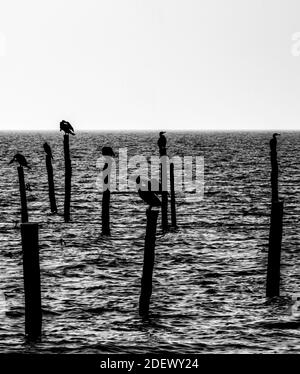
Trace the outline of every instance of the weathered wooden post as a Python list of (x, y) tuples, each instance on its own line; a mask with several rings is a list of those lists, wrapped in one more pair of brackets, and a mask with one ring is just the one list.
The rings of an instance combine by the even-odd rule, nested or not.
[(110, 171), (108, 163), (106, 163), (103, 169), (103, 171), (107, 170), (108, 169), (106, 177), (104, 177), (103, 182), (103, 186), (102, 205), (102, 235), (109, 236), (111, 235), (110, 228)]
[(270, 147), (271, 165), (272, 169), (271, 174), (271, 181), (272, 197), (271, 206), (270, 229), (269, 239), (268, 262), (267, 276), (266, 293), (267, 297), (280, 296), (280, 269), (281, 247), (282, 239), (283, 217), (283, 201), (278, 201), (278, 179), (277, 146), (277, 141), (276, 136), (280, 134), (274, 134), (270, 142)]
[(167, 179), (167, 156), (163, 156), (162, 158), (161, 156), (160, 175), (161, 196), (161, 222), (163, 231), (167, 231), (168, 229), (168, 200)]
[(64, 218), (65, 222), (69, 222), (70, 220), (70, 212), (71, 192), (71, 183), (72, 169), (70, 156), (69, 143), (69, 135), (65, 133), (64, 138), (64, 147), (65, 167), (65, 190), (64, 211)]
[(161, 203), (161, 218), (163, 232), (168, 230), (168, 187), (167, 178), (168, 180), (167, 173), (167, 140), (165, 136), (165, 132), (159, 132), (159, 138), (157, 144), (159, 148), (160, 162), (160, 181)]
[(170, 185), (171, 203), (171, 223), (173, 228), (175, 228), (177, 227), (176, 210), (175, 189), (174, 176), (174, 162), (170, 163)]
[(23, 223), (21, 226), (22, 248), (23, 256), (23, 274), (24, 282), (25, 304), (25, 334), (30, 339), (36, 339), (41, 335), (42, 325), (41, 293), (40, 282), (39, 248), (38, 239), (38, 223)]
[(139, 302), (139, 315), (143, 317), (148, 316), (149, 310), (150, 300), (152, 293), (152, 281), (155, 253), (156, 229), (158, 214), (158, 210), (152, 210), (148, 208), (146, 211), (147, 219), (146, 234), (145, 238), (144, 255), (143, 271), (142, 275), (141, 284), (141, 292)]
[(278, 201), (276, 202), (272, 202), (271, 213), (269, 242), (268, 261), (267, 278), (266, 297), (280, 296), (280, 268), (281, 250), (283, 218), (283, 201)]
[(49, 198), (50, 204), (50, 208), (52, 213), (56, 213), (57, 212), (57, 208), (55, 195), (55, 191), (53, 174), (53, 170), (51, 158), (52, 158), (51, 155), (47, 154), (46, 157), (46, 165), (48, 178)]
[(28, 212), (27, 207), (26, 190), (24, 176), (24, 171), (22, 166), (20, 166), (16, 169), (18, 169), (19, 183), (20, 192), (21, 206), (21, 219), (22, 223), (24, 223), (28, 222)]

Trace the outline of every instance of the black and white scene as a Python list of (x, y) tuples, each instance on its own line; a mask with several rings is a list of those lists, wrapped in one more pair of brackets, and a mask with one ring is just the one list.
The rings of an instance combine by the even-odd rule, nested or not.
[[(300, 3), (295, 0), (89, 0), (14, 1), (1, 0), (0, 17), (0, 353), (29, 355), (68, 354), (99, 355), (180, 354), (300, 354), (300, 141)], [(98, 359), (99, 368), (118, 368), (119, 362)], [(191, 360), (177, 365), (199, 367), (200, 361)], [(158, 365), (176, 365), (176, 361), (154, 362)], [(124, 368), (133, 372), (129, 360)]]

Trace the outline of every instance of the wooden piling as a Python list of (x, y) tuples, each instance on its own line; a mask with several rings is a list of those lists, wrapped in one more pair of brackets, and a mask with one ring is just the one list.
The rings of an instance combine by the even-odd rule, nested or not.
[(64, 138), (64, 147), (65, 167), (65, 190), (64, 211), (64, 218), (65, 222), (69, 222), (70, 220), (70, 212), (71, 192), (71, 183), (72, 169), (70, 156), (69, 143), (69, 135), (65, 133)]
[(150, 210), (149, 207), (146, 212), (147, 218), (146, 234), (145, 238), (144, 255), (143, 271), (142, 275), (141, 284), (141, 292), (139, 302), (139, 315), (143, 317), (148, 316), (149, 310), (150, 300), (152, 293), (152, 281), (155, 253), (156, 227), (157, 225), (158, 211), (154, 210)]
[(277, 145), (276, 134), (274, 134), (270, 142), (271, 172), (271, 189), (272, 193), (271, 206), (270, 229), (269, 238), (268, 263), (267, 273), (266, 292), (267, 297), (280, 296), (280, 267), (281, 249), (283, 221), (283, 202), (278, 200), (278, 178)]
[(108, 189), (105, 191), (103, 191), (102, 200), (102, 235), (110, 236), (111, 235), (110, 230), (110, 211), (109, 213), (110, 207), (110, 190)]
[(46, 165), (48, 177), (49, 198), (50, 204), (50, 208), (52, 213), (56, 213), (57, 212), (57, 208), (55, 195), (55, 191), (53, 175), (53, 169), (52, 165), (51, 156), (47, 154), (46, 157)]
[(162, 159), (162, 162), (160, 166), (160, 173), (161, 193), (161, 223), (163, 231), (167, 231), (168, 229), (168, 201), (167, 180), (167, 174), (166, 159)]
[(276, 148), (272, 149), (271, 147), (270, 157), (271, 155), (271, 180), (272, 198), (272, 202), (277, 201), (278, 201), (278, 170), (277, 153)]
[[(103, 182), (103, 186), (102, 205), (102, 235), (109, 236), (111, 235), (110, 228), (110, 171), (107, 176), (105, 178)], [(110, 166), (106, 163), (103, 170), (105, 170)]]
[(18, 169), (19, 183), (20, 192), (21, 206), (21, 219), (22, 223), (24, 223), (28, 222), (28, 214), (27, 205), (26, 192), (24, 176), (24, 171), (22, 166), (20, 166), (16, 169)]
[(177, 227), (176, 210), (175, 189), (174, 176), (174, 163), (170, 163), (170, 185), (171, 203), (171, 224), (173, 228), (175, 228)]
[(30, 339), (36, 339), (41, 335), (42, 325), (41, 293), (40, 284), (39, 246), (38, 241), (38, 223), (23, 223), (21, 226), (22, 248), (23, 256), (23, 272), (24, 282), (25, 304), (25, 335)]
[(283, 201), (278, 201), (276, 202), (272, 202), (271, 212), (269, 244), (268, 259), (267, 277), (266, 294), (267, 297), (280, 296), (280, 266), (281, 250), (283, 219)]

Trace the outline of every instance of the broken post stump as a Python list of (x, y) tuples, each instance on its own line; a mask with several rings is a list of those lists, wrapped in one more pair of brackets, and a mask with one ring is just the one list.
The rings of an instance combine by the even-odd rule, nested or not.
[(41, 335), (42, 323), (41, 297), (40, 278), (39, 252), (38, 235), (38, 223), (23, 223), (21, 226), (22, 248), (23, 256), (23, 274), (24, 282), (25, 304), (25, 335), (30, 339), (36, 339)]
[(146, 234), (145, 238), (144, 255), (143, 269), (141, 283), (141, 292), (139, 302), (139, 315), (143, 317), (148, 316), (149, 310), (150, 300), (152, 293), (152, 281), (155, 253), (156, 230), (158, 214), (158, 210), (151, 210), (149, 207), (146, 212), (147, 218)]
[(46, 164), (48, 179), (49, 198), (50, 204), (50, 209), (52, 213), (56, 213), (57, 212), (57, 208), (55, 194), (55, 190), (53, 174), (53, 169), (52, 165), (51, 156), (47, 154), (46, 157)]

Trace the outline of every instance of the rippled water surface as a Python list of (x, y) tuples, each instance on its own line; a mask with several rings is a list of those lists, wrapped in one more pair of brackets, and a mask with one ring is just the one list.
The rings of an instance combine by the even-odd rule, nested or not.
[[(138, 309), (145, 229), (145, 205), (136, 194), (111, 194), (111, 238), (101, 238), (101, 193), (94, 187), (97, 176), (96, 161), (103, 145), (112, 145), (115, 150), (128, 147), (128, 156), (142, 154), (148, 157), (157, 153), (157, 133), (121, 134), (79, 133), (70, 139), (73, 168), (72, 223), (63, 224), (64, 172), (62, 134), (46, 133), (1, 133), (0, 138), (0, 203), (0, 275), (2, 294), (0, 302), (0, 352), (83, 353), (137, 353), (170, 351), (180, 353), (300, 353), (300, 319), (292, 297), (300, 291), (298, 258), (300, 233), (300, 133), (282, 134), (278, 148), (280, 171), (280, 194), (284, 199), (284, 225), (282, 251), (281, 297), (271, 300), (265, 298), (270, 192), (269, 133), (168, 133), (169, 155), (205, 156), (205, 196), (201, 202), (193, 193), (179, 193), (177, 197), (178, 231), (165, 234), (158, 228), (150, 320), (142, 321), (138, 315)], [(40, 223), (40, 256), (43, 314), (43, 334), (41, 342), (28, 345), (24, 339), (24, 304), (22, 258), (19, 226), (15, 228), (15, 221), (20, 219), (19, 194), (16, 166), (6, 165), (17, 151), (24, 153), (33, 168), (26, 172), (26, 182), (31, 183), (32, 191), (27, 193), (30, 221)], [(51, 144), (54, 155), (54, 167), (59, 215), (50, 215), (49, 210), (46, 170), (42, 145), (45, 140)], [(66, 242), (65, 248), (61, 246), (61, 238)]]

